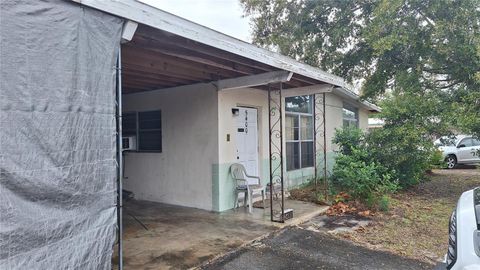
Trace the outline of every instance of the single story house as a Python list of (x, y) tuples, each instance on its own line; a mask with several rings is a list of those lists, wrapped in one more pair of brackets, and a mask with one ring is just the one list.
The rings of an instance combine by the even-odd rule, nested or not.
[[(234, 205), (234, 182), (229, 173), (230, 166), (234, 163), (243, 163), (249, 174), (260, 176), (265, 186), (270, 180), (269, 104), (268, 90), (249, 87), (221, 90), (211, 83), (201, 83), (186, 86), (168, 87), (156, 90), (123, 94), (123, 106), (124, 118), (123, 137), (133, 136), (136, 141), (136, 150), (124, 152), (124, 188), (134, 193), (137, 199), (161, 202), (216, 211), (230, 210)], [(332, 168), (335, 147), (330, 143), (336, 129), (349, 124), (367, 130), (368, 116), (372, 109), (352, 97), (339, 94), (331, 84), (317, 85), (313, 88), (285, 88), (282, 93), (282, 117), (284, 180), (287, 189), (314, 179), (314, 157), (317, 153), (314, 144), (314, 129), (320, 128), (321, 122), (316, 120), (317, 127), (314, 127), (314, 95), (325, 95), (325, 113), (327, 168)], [(146, 121), (157, 121), (158, 132), (150, 137), (142, 137), (141, 121)], [(129, 127), (125, 126), (127, 118), (132, 120)], [(156, 114), (156, 118), (147, 113)], [(319, 158), (324, 153), (318, 153)]]
[[(283, 86), (281, 103), (283, 144), (282, 158), (284, 174), (283, 180), (287, 188), (296, 186), (314, 178), (314, 155), (319, 154), (314, 147), (314, 131), (325, 126), (327, 167), (331, 168), (335, 149), (331, 142), (335, 129), (347, 125), (354, 125), (366, 130), (368, 126), (368, 115), (379, 110), (375, 105), (359, 100), (358, 96), (347, 88), (347, 84), (340, 78), (294, 60), (225, 35), (154, 8), (144, 6), (152, 15), (169, 22), (174, 21), (173, 25), (161, 23), (161, 29), (139, 24), (131, 41), (122, 45), (123, 103), (124, 124), (122, 136), (134, 138), (136, 149), (124, 152), (124, 188), (134, 193), (137, 199), (161, 202), (216, 211), (231, 209), (234, 205), (234, 183), (229, 174), (230, 165), (238, 162), (245, 165), (248, 173), (260, 176), (265, 186), (270, 180), (269, 98), (267, 85), (281, 82)], [(321, 98), (325, 95), (325, 121), (315, 121), (314, 95)], [(142, 120), (157, 122), (156, 131), (143, 136)], [(87, 4), (91, 1), (80, 1)]]
[(378, 107), (359, 98), (343, 79), (285, 56), (252, 45), (134, 0), (62, 0), (28, 1), (4, 0), (0, 6), (0, 126), (0, 269), (111, 269), (111, 255), (116, 236), (121, 242), (121, 188), (134, 192), (137, 199), (168, 203), (220, 212), (234, 207), (234, 183), (229, 174), (231, 163), (243, 163), (250, 174), (260, 176), (263, 184), (277, 183), (286, 189), (325, 175), (331, 169), (335, 147), (330, 142), (335, 130), (349, 124), (367, 130), (369, 113), (380, 111)]

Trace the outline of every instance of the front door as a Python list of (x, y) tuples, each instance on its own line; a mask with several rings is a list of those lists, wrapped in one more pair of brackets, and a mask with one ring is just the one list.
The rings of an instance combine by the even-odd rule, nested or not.
[[(257, 109), (251, 108), (247, 108), (239, 107), (239, 114), (236, 118), (236, 154), (237, 162), (243, 164), (246, 169), (247, 174), (254, 176), (258, 176), (258, 136), (257, 113)], [(250, 184), (257, 184), (257, 179), (248, 179)]]

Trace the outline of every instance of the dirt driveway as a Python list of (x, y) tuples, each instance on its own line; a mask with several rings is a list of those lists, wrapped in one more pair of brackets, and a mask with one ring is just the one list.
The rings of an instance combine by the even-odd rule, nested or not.
[(480, 186), (480, 170), (473, 167), (464, 167), (459, 169), (447, 170), (435, 170), (428, 176), (429, 180), (415, 187), (392, 196), (390, 211), (386, 213), (379, 212), (373, 217), (370, 225), (353, 232), (338, 235), (374, 249), (390, 251), (400, 255), (421, 260), (433, 264), (442, 260), (447, 249), (448, 237), (448, 221), (451, 213), (455, 207), (459, 197), (465, 191)]

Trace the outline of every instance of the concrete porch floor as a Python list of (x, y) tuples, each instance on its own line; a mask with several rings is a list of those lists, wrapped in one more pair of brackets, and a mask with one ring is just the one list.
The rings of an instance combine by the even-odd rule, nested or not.
[[(196, 266), (267, 234), (281, 227), (297, 224), (307, 220), (325, 211), (327, 207), (304, 202), (286, 199), (285, 203), (286, 207), (294, 209), (294, 218), (283, 224), (270, 222), (270, 213), (269, 208), (263, 209), (254, 208), (253, 214), (249, 214), (245, 207), (218, 213), (197, 209), (152, 202), (132, 200), (124, 203), (124, 269), (186, 269)], [(114, 254), (113, 262), (115, 267), (118, 261)], [(147, 229), (142, 226), (140, 222), (144, 224)]]

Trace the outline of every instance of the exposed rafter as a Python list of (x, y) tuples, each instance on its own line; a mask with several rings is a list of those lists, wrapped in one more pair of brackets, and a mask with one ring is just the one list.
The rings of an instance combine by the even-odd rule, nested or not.
[(106, 12), (156, 28), (190, 40), (214, 47), (227, 52), (269, 65), (278, 69), (285, 70), (341, 87), (348, 87), (343, 79), (319, 69), (297, 61), (289, 57), (269, 51), (226, 35), (169, 13), (134, 0), (71, 0), (87, 6), (105, 11)]

